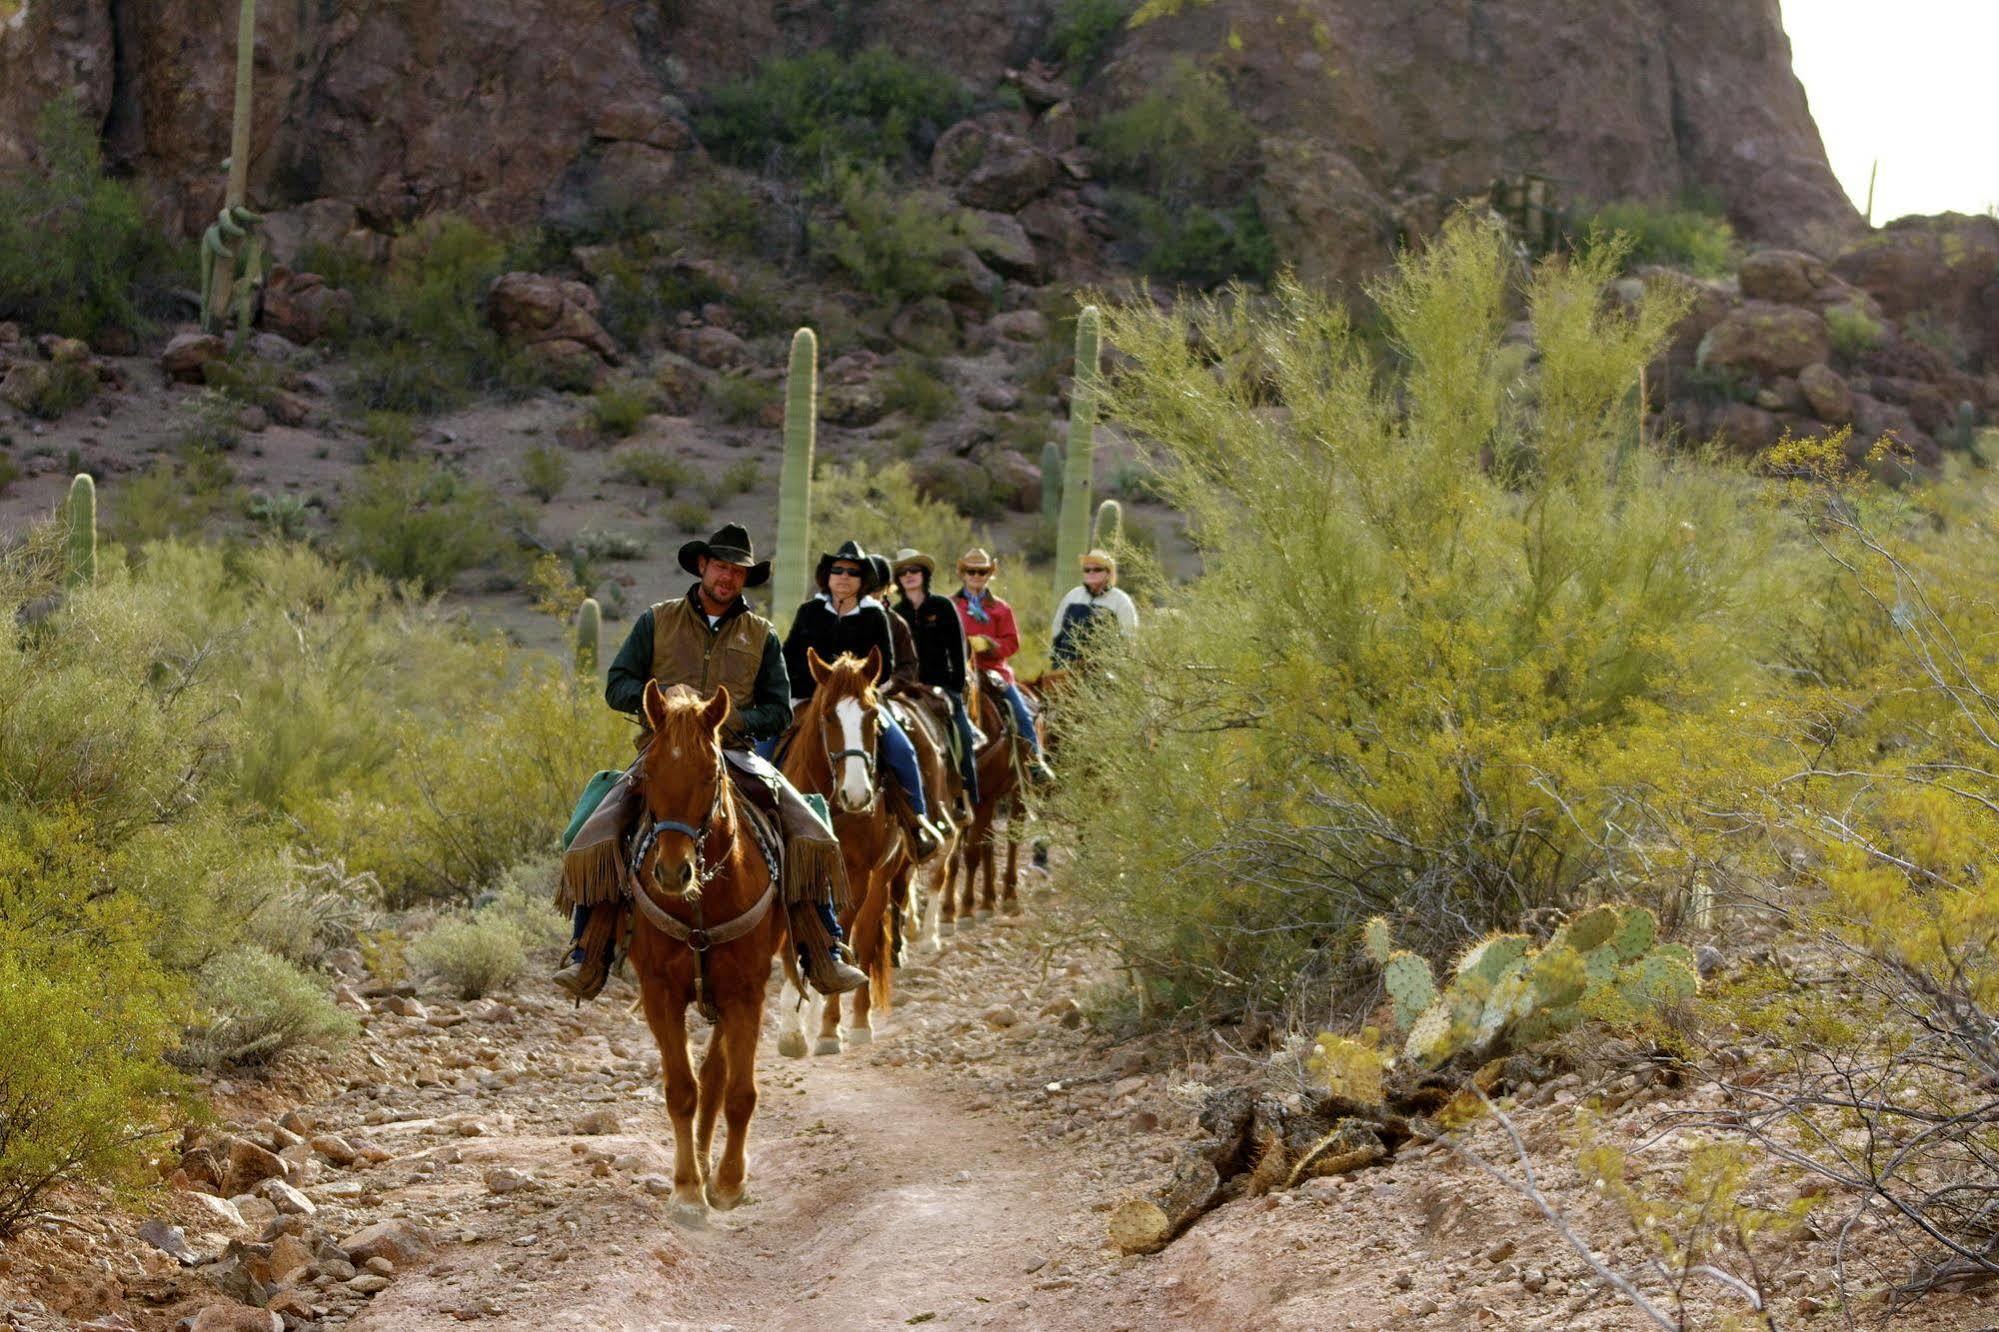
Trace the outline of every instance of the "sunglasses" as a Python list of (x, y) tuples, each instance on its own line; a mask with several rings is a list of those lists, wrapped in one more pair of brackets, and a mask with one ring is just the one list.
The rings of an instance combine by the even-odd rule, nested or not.
[(860, 577), (862, 572), (857, 568), (835, 566), (829, 570), (829, 576)]
[(898, 575), (899, 578), (906, 579), (912, 577), (922, 578), (924, 571), (919, 568), (909, 568), (901, 571)]
[(1108, 573), (1109, 569), (1102, 566), (1084, 566), (1082, 572), (1087, 574), (1092, 573)]
[(991, 575), (993, 570), (989, 568), (968, 568), (962, 571), (966, 577), (986, 577)]

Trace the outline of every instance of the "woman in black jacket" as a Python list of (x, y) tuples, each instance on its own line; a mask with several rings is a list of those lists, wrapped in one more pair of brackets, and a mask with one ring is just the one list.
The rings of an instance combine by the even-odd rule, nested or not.
[(910, 548), (900, 549), (892, 568), (898, 591), (894, 611), (910, 625), (919, 658), (920, 682), (943, 690), (951, 704), (953, 724), (960, 742), (960, 767), (968, 803), (978, 802), (977, 763), (978, 737), (970, 721), (965, 701), (968, 667), (968, 648), (961, 619), (949, 598), (931, 595), (930, 586), (936, 564), (931, 556)]
[[(847, 540), (837, 551), (821, 556), (815, 576), (822, 593), (799, 607), (783, 645), (794, 707), (813, 696), (817, 683), (808, 667), (807, 652), (814, 651), (829, 664), (844, 652), (864, 659), (871, 649), (880, 652), (880, 683), (886, 684), (893, 674), (897, 662), (887, 610), (870, 594), (876, 590), (869, 557), (855, 541)], [(917, 844), (918, 859), (926, 858), (941, 845), (936, 830), (929, 825), (926, 798), (913, 744), (887, 709), (879, 714), (879, 757), (901, 786), (915, 818), (911, 830)]]

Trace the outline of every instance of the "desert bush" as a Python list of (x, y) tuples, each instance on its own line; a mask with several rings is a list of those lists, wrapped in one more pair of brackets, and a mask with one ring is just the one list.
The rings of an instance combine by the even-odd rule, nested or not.
[(935, 67), (907, 60), (884, 47), (873, 47), (850, 57), (828, 50), (769, 60), (747, 79), (717, 88), (696, 121), (703, 143), (724, 160), (755, 169), (809, 170), (839, 159), (897, 164), (922, 157), (939, 131), (967, 111), (971, 100), (963, 88)]
[(1057, 9), (1043, 46), (1044, 54), (1068, 66), (1080, 76), (1086, 78), (1098, 68), (1131, 18), (1135, 5), (1129, 0), (1064, 0)]
[(1717, 209), (1700, 206), (1702, 201), (1689, 199), (1676, 206), (1641, 200), (1626, 200), (1604, 205), (1589, 215), (1583, 231), (1628, 238), (1627, 260), (1633, 264), (1661, 264), (1683, 268), (1703, 277), (1727, 277), (1735, 273), (1741, 251), (1731, 225)]
[(86, 403), (95, 395), (98, 385), (95, 373), (86, 365), (65, 362), (33, 365), (35, 373), (23, 406), (28, 414), (43, 420), (55, 421)]
[(1226, 84), (1219, 75), (1184, 56), (1175, 59), (1139, 101), (1106, 115), (1091, 132), (1090, 139), (1115, 179), (1172, 203), (1198, 198), (1217, 203), (1255, 161), (1256, 139), (1252, 125), (1234, 106)]
[(1134, 239), (1133, 263), (1147, 274), (1208, 288), (1233, 279), (1267, 282), (1277, 267), (1275, 243), (1254, 200), (1220, 207), (1192, 202), (1170, 205), (1136, 190), (1122, 189), (1113, 192), (1112, 208), (1121, 225)]
[(174, 438), (176, 450), (185, 456), (187, 450), (207, 450), (216, 453), (233, 452), (241, 445), (242, 433), (238, 420), (241, 407), (222, 392), (210, 388), (204, 390), (192, 400), (178, 405), (184, 423)]
[(627, 438), (638, 429), (650, 411), (650, 402), (647, 394), (636, 386), (607, 384), (592, 395), (589, 408), (590, 425), (600, 434), (614, 438)]
[(943, 194), (929, 189), (901, 190), (880, 166), (841, 166), (830, 174), (825, 193), (828, 202), (813, 230), (813, 244), (832, 266), (867, 294), (892, 306), (938, 293), (949, 284), (953, 271), (946, 257), (966, 246), (977, 224)]
[(0, 319), (19, 321), (28, 328), (92, 340), (108, 330), (141, 330), (171, 286), (192, 283), (197, 273), (191, 256), (183, 256), (145, 218), (138, 193), (130, 183), (105, 177), (96, 133), (75, 99), (64, 97), (48, 104), (41, 114), (32, 164), (0, 178)]
[(689, 497), (675, 500), (667, 507), (666, 517), (677, 531), (688, 534), (704, 534), (711, 529), (713, 517), (712, 507), (706, 500)]
[(413, 451), (416, 433), (414, 423), (405, 412), (377, 410), (366, 413), (360, 426), (365, 440), (364, 457), (366, 461), (397, 461), (409, 457)]
[(460, 573), (511, 554), (515, 548), (507, 533), (508, 516), (496, 497), (482, 485), (466, 482), (442, 464), (382, 461), (364, 467), (336, 517), (338, 542), (347, 556), (391, 581), (414, 584), (429, 595), (444, 591)]
[(415, 939), (408, 948), (408, 959), (424, 972), (440, 980), (462, 999), (477, 999), (511, 982), (526, 967), (525, 941), (517, 924), (503, 913), (489, 910), (440, 921)]
[(1721, 720), (1747, 681), (1774, 591), (1776, 537), (1740, 474), (1631, 444), (1628, 391), (1678, 314), (1671, 293), (1651, 293), (1629, 318), (1609, 311), (1600, 294), (1623, 257), (1615, 245), (1538, 269), (1524, 294), (1541, 353), (1530, 415), (1499, 351), (1513, 296), (1503, 235), (1462, 217), (1374, 292), (1402, 353), (1385, 384), (1340, 309), (1287, 282), (1269, 308), (1234, 299), (1108, 305), (1106, 335), (1133, 363), (1107, 387), (1106, 417), (1156, 450), (1160, 492), (1186, 514), (1206, 571), (1167, 601), (1172, 630), (1112, 646), (1131, 659), (1066, 703), (1061, 723), (1066, 781), (1055, 798), (1078, 846), (1076, 881), (1111, 921), (1126, 957), (1160, 1000), (1326, 1007), (1371, 1001), (1373, 979), (1355, 973), (1352, 945), (1362, 919), (1379, 911), (1429, 954), (1602, 886), (1657, 891), (1703, 853), (1684, 827), (1702, 792), (1756, 769), (1747, 740)]
[(157, 459), (146, 471), (129, 476), (119, 485), (111, 500), (106, 533), (112, 539), (134, 550), (159, 541), (211, 532), (216, 519), (233, 508), (234, 473), (217, 451), (197, 447), (179, 451), (176, 457)]
[(245, 501), (244, 516), (266, 536), (286, 541), (299, 541), (305, 539), (309, 530), (309, 510), (305, 501), (294, 495), (253, 492)]
[(4, 495), (13, 482), (17, 480), (21, 474), (20, 467), (10, 458), (0, 455), (0, 495)]
[(1834, 354), (1843, 362), (1851, 364), (1881, 344), (1886, 334), (1885, 328), (1858, 306), (1842, 305), (1827, 308), (1825, 317)]
[(726, 422), (739, 425), (754, 422), (780, 398), (778, 385), (746, 375), (723, 375), (710, 382), (708, 393)]
[(561, 450), (547, 445), (535, 445), (525, 452), (520, 469), (523, 487), (543, 503), (548, 503), (561, 494), (568, 482), (569, 470), (567, 458)]
[(898, 361), (885, 378), (884, 400), (891, 411), (903, 411), (919, 422), (933, 422), (949, 414), (956, 404), (956, 395), (940, 375), (942, 367), (930, 359), (905, 356)]
[(324, 981), (274, 953), (252, 946), (225, 953), (202, 971), (198, 985), (203, 1016), (175, 1057), (181, 1062), (200, 1067), (261, 1064), (298, 1045), (331, 1046), (359, 1031), (356, 1021), (333, 1004)]
[(577, 532), (569, 544), (573, 557), (589, 562), (604, 560), (626, 561), (643, 559), (649, 549), (644, 539), (637, 535), (612, 529), (585, 527)]
[(690, 483), (695, 474), (692, 468), (680, 459), (659, 448), (633, 449), (618, 456), (607, 474), (611, 480), (655, 490), (663, 497), (672, 497), (679, 488)]

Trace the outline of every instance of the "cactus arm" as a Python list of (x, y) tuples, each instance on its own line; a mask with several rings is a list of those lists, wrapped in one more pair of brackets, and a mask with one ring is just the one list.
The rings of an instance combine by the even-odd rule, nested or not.
[(80, 473), (73, 479), (67, 503), (68, 534), (65, 559), (65, 586), (73, 588), (94, 583), (97, 569), (96, 500), (94, 480), (88, 473)]
[[(1045, 443), (1041, 455), (1041, 470), (1042, 480), (1041, 503), (1043, 519), (1053, 527), (1059, 520), (1061, 501), (1063, 491), (1062, 478), (1063, 453), (1060, 445), (1051, 440)], [(1058, 568), (1058, 582), (1061, 575)]]
[(1122, 508), (1118, 500), (1107, 498), (1098, 505), (1093, 523), (1090, 543), (1092, 547), (1109, 551), (1122, 543)]
[(780, 634), (787, 632), (796, 606), (805, 594), (810, 564), (811, 485), (816, 434), (816, 336), (810, 328), (799, 328), (793, 338), (786, 384), (783, 460), (780, 473), (779, 516), (772, 597), (772, 619)]
[(601, 642), (601, 609), (595, 598), (586, 597), (579, 608), (576, 623), (575, 670), (578, 681), (593, 680), (597, 673)]
[(1074, 376), (1071, 393), (1070, 425), (1057, 530), (1055, 578), (1057, 599), (1076, 576), (1075, 567), (1084, 551), (1089, 534), (1100, 351), (1100, 316), (1096, 306), (1085, 306), (1077, 320)]

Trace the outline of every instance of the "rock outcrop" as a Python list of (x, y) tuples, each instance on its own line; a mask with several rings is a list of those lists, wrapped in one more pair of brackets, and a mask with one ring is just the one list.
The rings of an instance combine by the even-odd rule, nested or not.
[[(1479, 194), (1505, 173), (1542, 172), (1582, 199), (1669, 198), (1689, 187), (1716, 193), (1749, 238), (1793, 244), (1855, 234), (1860, 222), (1828, 169), (1773, 0), (1639, 0), (1613, 7), (1559, 0), (1447, 0), (1415, 7), (1362, 0), (1214, 0), (1121, 37), (1106, 75), (1076, 94), (1050, 71), (1018, 70), (1041, 44), (1052, 14), (1047, 0), (881, 0), (864, 7), (790, 5), (774, 0), (688, 0), (665, 7), (623, 0), (438, 0), (425, 5), (264, 5), (259, 17), (252, 201), (272, 210), (319, 202), (304, 223), (337, 240), (355, 220), (384, 234), (443, 209), (502, 224), (568, 214), (580, 201), (674, 189), (698, 151), (683, 104), (781, 51), (883, 43), (990, 92), (1009, 76), (1033, 134), (995, 120), (940, 144), (940, 174), (969, 205), (1020, 217), (1027, 234), (1055, 256), (1094, 248), (1075, 206), (1028, 212), (1088, 173), (1072, 153), (1078, 120), (1145, 89), (1178, 54), (1215, 54), (1261, 140), (1260, 202), (1286, 261), (1324, 282), (1352, 282), (1386, 263), (1398, 241), (1425, 233), (1456, 199)], [(232, 84), (234, 8), (165, 0), (138, 7), (105, 0), (33, 0), (0, 31), (0, 169), (25, 159), (39, 106), (68, 92), (103, 129), (109, 159), (134, 175), (185, 232), (199, 231), (220, 203)], [(277, 248), (284, 253), (303, 227), (287, 225)]]

